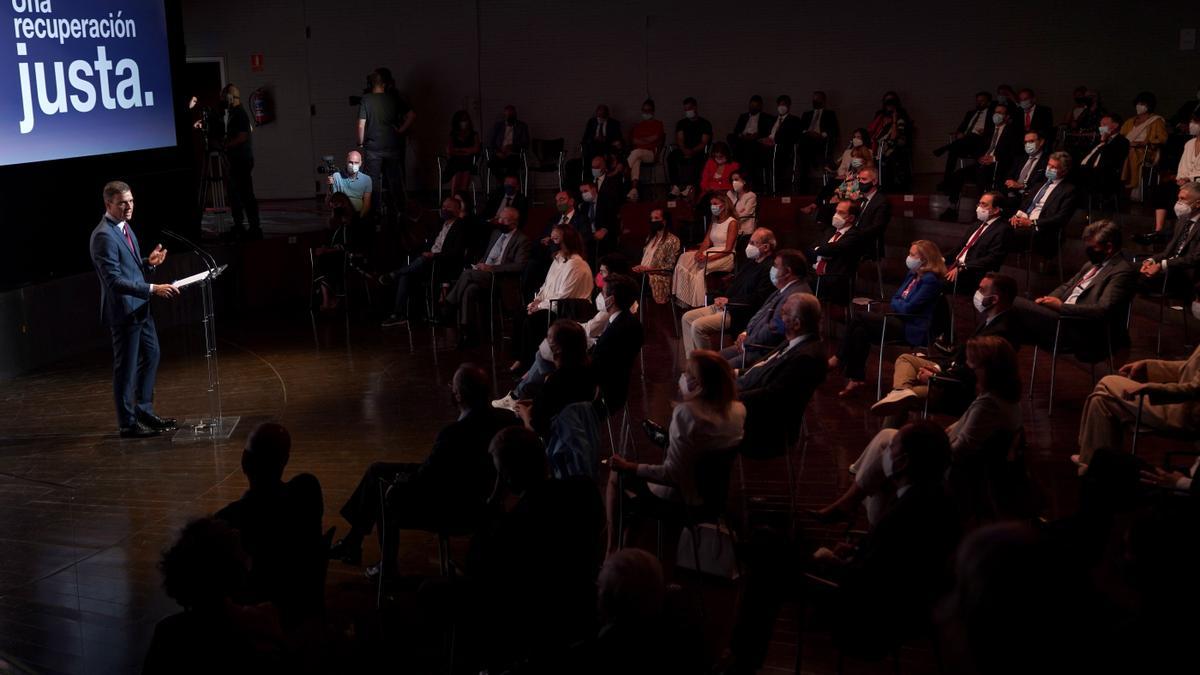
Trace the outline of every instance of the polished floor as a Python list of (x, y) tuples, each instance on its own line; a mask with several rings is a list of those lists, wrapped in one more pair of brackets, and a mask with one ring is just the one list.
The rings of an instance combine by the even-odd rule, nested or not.
[[(419, 461), (439, 428), (454, 417), (446, 383), (461, 360), (472, 359), (492, 369), (498, 390), (509, 386), (505, 356), (483, 348), (466, 354), (452, 350), (442, 329), (383, 330), (363, 318), (319, 317), (314, 330), (306, 314), (225, 322), (220, 343), (221, 389), (225, 414), (242, 418), (228, 442), (181, 443), (167, 438), (123, 442), (113, 430), (109, 356), (104, 350), (4, 383), (0, 420), (0, 652), (44, 673), (137, 673), (156, 621), (177, 609), (162, 591), (155, 563), (185, 521), (216, 510), (245, 490), (238, 454), (247, 432), (260, 421), (276, 420), (290, 428), (295, 442), (287, 475), (307, 470), (323, 484), (327, 525), (346, 526), (336, 514), (367, 463), (378, 459)], [(1025, 409), (1033, 475), (1045, 493), (1048, 517), (1072, 511), (1076, 497), (1075, 474), (1067, 459), (1073, 448), (1080, 407), (1091, 381), (1087, 369), (1066, 358), (1060, 365), (1054, 416), (1046, 416), (1048, 370), (1043, 368)], [(837, 399), (841, 379), (833, 378), (818, 393), (809, 412), (812, 441), (799, 467), (799, 507), (819, 507), (843, 489), (850, 478), (845, 469), (879, 425), (866, 411), (867, 399)], [(649, 416), (665, 422), (678, 372), (678, 343), (671, 334), (667, 308), (651, 307), (647, 315), (648, 343), (633, 381), (632, 410), (636, 421)], [(164, 335), (157, 401), (160, 413), (187, 418), (205, 411), (205, 368), (198, 334), (177, 332)], [(781, 461), (745, 465), (747, 494), (755, 511), (779, 514), (787, 509), (786, 475)], [(366, 606), (371, 591), (354, 569), (335, 563), (330, 569), (330, 595)], [(796, 641), (794, 616), (786, 615), (779, 621), (767, 672), (789, 672)], [(404, 545), (406, 569), (432, 572), (436, 567), (436, 543), (422, 535), (411, 535)], [(805, 643), (807, 671), (833, 672), (834, 657), (823, 638), (808, 636)], [(1135, 315), (1135, 355), (1145, 356), (1153, 349), (1154, 323)], [(917, 647), (902, 654), (905, 672), (924, 672), (933, 666), (928, 653)], [(729, 612), (714, 616), (709, 629), (715, 657), (729, 630)], [(1023, 373), (1028, 373), (1030, 351), (1022, 352)], [(1168, 332), (1168, 345), (1180, 341), (1177, 332)]]

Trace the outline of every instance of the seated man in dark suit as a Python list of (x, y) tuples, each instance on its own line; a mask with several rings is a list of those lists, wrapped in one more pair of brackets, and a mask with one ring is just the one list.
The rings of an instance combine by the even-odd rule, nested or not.
[(558, 247), (552, 240), (552, 230), (559, 225), (569, 225), (580, 232), (590, 231), (591, 227), (589, 218), (585, 209), (580, 207), (574, 195), (564, 190), (555, 194), (555, 203), (557, 214), (548, 220), (538, 239), (532, 243), (529, 262), (521, 277), (521, 290), (523, 299), (531, 299), (544, 281)]
[(321, 532), (323, 512), (323, 501), (320, 483), (311, 473), (301, 473), (284, 483), (282, 475), (290, 456), (290, 435), (283, 426), (273, 423), (264, 423), (255, 428), (247, 438), (241, 458), (241, 466), (250, 486), (245, 495), (216, 512), (215, 517), (240, 531), (242, 546), (252, 560), (244, 602), (251, 603), (270, 601), (289, 619), (299, 618), (319, 608), (323, 600), (322, 578), (324, 569)]
[(1077, 354), (1086, 359), (1097, 359), (1107, 355), (1108, 343), (1100, 329), (1107, 331), (1113, 351), (1119, 350), (1129, 345), (1129, 336), (1126, 324), (1128, 306), (1135, 293), (1137, 271), (1121, 251), (1122, 238), (1120, 226), (1108, 219), (1090, 223), (1082, 232), (1088, 260), (1074, 276), (1051, 293), (1032, 302), (1018, 297), (1014, 304), (1021, 326), (1027, 333), (1026, 342), (1032, 342), (1047, 350), (1053, 347), (1059, 318), (1086, 319), (1091, 321), (1068, 320), (1063, 322), (1058, 341), (1060, 352)]
[(788, 297), (796, 293), (812, 293), (807, 281), (808, 264), (802, 252), (792, 249), (784, 249), (775, 253), (770, 278), (776, 290), (768, 297), (750, 319), (745, 328), (735, 339), (735, 344), (722, 350), (721, 354), (735, 370), (749, 368), (770, 353), (784, 341), (785, 331), (781, 316), (783, 306)]
[(827, 151), (837, 143), (839, 128), (836, 112), (827, 108), (827, 97), (824, 91), (817, 90), (812, 93), (812, 109), (803, 113), (800, 119), (800, 126), (802, 133), (798, 141), (800, 149), (800, 170), (806, 175), (809, 170), (822, 165), (828, 160)]
[(980, 154), (974, 157), (976, 165), (955, 171), (942, 187), (951, 204), (942, 215), (942, 220), (957, 221), (958, 216), (957, 203), (964, 183), (970, 176), (974, 176), (974, 182), (981, 191), (991, 190), (1004, 179), (1022, 146), (1022, 130), (1019, 124), (1014, 124), (1008, 106), (1003, 104), (993, 106), (991, 133), (983, 145)]
[(1050, 154), (1046, 147), (1045, 138), (1036, 131), (1027, 131), (1024, 135), (1023, 148), (1025, 155), (1024, 160), (1014, 161), (1003, 184), (1003, 192), (1010, 202), (1026, 203), (1032, 195), (1027, 192), (1029, 186), (1043, 182), (1045, 177), (1045, 170)]
[(1055, 152), (1048, 158), (1044, 181), (1029, 188), (1027, 192), (1031, 197), (1009, 221), (1014, 230), (1012, 240), (1018, 251), (1026, 250), (1031, 246), (1033, 251), (1046, 258), (1053, 257), (1057, 252), (1061, 233), (1074, 214), (1076, 202), (1076, 190), (1073, 184), (1065, 180), (1072, 168), (1072, 157), (1066, 152)]
[(859, 206), (860, 212), (855, 229), (864, 241), (864, 253), (868, 255), (878, 255), (882, 249), (882, 245), (892, 214), (891, 204), (880, 187), (878, 170), (873, 167), (866, 167), (858, 170), (858, 185), (860, 197)]
[[(507, 104), (504, 109), (504, 117), (496, 122), (492, 129), (488, 146), (491, 152), (489, 166), (497, 171), (502, 177), (515, 176), (521, 166), (520, 158), (522, 152), (529, 150), (530, 140), (529, 130), (526, 123), (518, 119), (516, 107)], [(497, 210), (492, 210), (493, 215)]]
[(992, 95), (986, 91), (980, 91), (975, 94), (975, 106), (964, 113), (962, 120), (954, 132), (951, 132), (952, 142), (933, 150), (936, 157), (948, 154), (943, 178), (943, 182), (948, 182), (958, 167), (959, 159), (967, 157), (975, 157), (986, 148), (987, 139), (991, 137), (993, 127), (990, 110), (992, 102)]
[[(430, 283), (449, 282), (456, 279), (461, 270), (468, 243), (468, 224), (465, 217), (465, 208), (460, 198), (452, 195), (443, 201), (440, 215), (443, 222), (437, 234), (426, 239), (418, 254), (412, 261), (389, 274), (381, 276), (380, 281), (395, 280), (397, 286), (392, 314), (381, 325), (386, 328), (406, 325), (408, 321), (411, 288), (414, 284), (419, 289)], [(436, 266), (437, 278), (432, 278)]]
[(583, 167), (590, 166), (592, 158), (598, 155), (605, 156), (614, 149), (619, 148), (622, 142), (622, 135), (619, 121), (610, 118), (610, 112), (607, 105), (601, 104), (596, 107), (595, 115), (587, 121), (581, 142)]
[[(497, 230), (493, 231), (483, 257), (479, 262), (462, 271), (445, 300), (445, 313), (458, 319), (460, 347), (473, 342), (471, 331), (476, 324), (479, 307), (487, 302), (494, 275), (501, 274), (519, 275), (524, 269), (529, 259), (531, 243), (518, 228), (519, 213), (513, 207), (501, 211)], [(497, 287), (496, 291), (503, 303), (502, 289)]]
[(1007, 252), (1011, 227), (1002, 217), (1005, 204), (1002, 194), (990, 190), (980, 197), (976, 209), (976, 222), (957, 246), (949, 251), (945, 257), (947, 268), (947, 291), (956, 283), (960, 292), (972, 292), (985, 274), (999, 271)]
[(520, 179), (515, 175), (509, 175), (504, 178), (501, 189), (491, 196), (486, 203), (482, 212), (482, 217), (489, 222), (497, 222), (501, 209), (511, 207), (517, 209), (520, 215), (519, 222), (522, 228), (527, 221), (529, 206), (529, 199), (522, 193)]
[[(893, 376), (893, 389), (871, 408), (872, 414), (887, 417), (884, 427), (897, 428), (904, 424), (910, 411), (919, 410), (931, 395), (929, 381), (934, 376), (947, 378), (931, 401), (930, 408), (957, 416), (962, 414), (975, 396), (975, 373), (966, 363), (966, 338), (945, 359), (933, 355), (903, 354), (896, 359)], [(980, 317), (980, 323), (968, 338), (992, 335), (1000, 336), (1009, 342), (1015, 349), (1019, 349), (1023, 337), (1021, 327), (1012, 308), (1018, 292), (1017, 281), (1011, 277), (989, 271), (980, 281), (973, 300)]]
[(1163, 275), (1167, 274), (1168, 281), (1167, 293), (1172, 297), (1185, 299), (1191, 296), (1196, 271), (1200, 266), (1200, 182), (1195, 181), (1183, 184), (1179, 189), (1175, 209), (1177, 220), (1172, 237), (1163, 250), (1145, 259), (1140, 268), (1140, 284), (1145, 291), (1158, 292), (1163, 291)]
[(1121, 122), (1117, 115), (1106, 114), (1100, 118), (1099, 130), (1100, 136), (1098, 140), (1079, 162), (1080, 174), (1079, 184), (1090, 194), (1101, 195), (1118, 195), (1122, 189), (1121, 174), (1128, 157), (1130, 144), (1127, 138), (1120, 133)]
[(621, 208), (625, 200), (624, 174), (617, 170), (618, 164), (612, 156), (598, 156), (593, 158), (591, 165), (591, 182), (581, 186), (581, 193), (585, 201), (585, 211), (590, 221), (590, 227), (580, 230), (590, 262), (596, 263), (600, 257), (616, 249), (620, 227), (619, 217)]
[(1052, 109), (1047, 106), (1038, 104), (1036, 96), (1033, 90), (1029, 88), (1023, 88), (1018, 92), (1017, 109), (1011, 112), (1024, 133), (1036, 132), (1044, 138), (1048, 138), (1054, 134), (1054, 121)]
[(861, 212), (855, 201), (843, 200), (836, 207), (831, 226), (806, 253), (806, 258), (811, 261), (815, 280), (813, 284), (817, 297), (823, 300), (848, 304), (850, 300), (850, 289), (859, 263), (867, 246), (875, 240), (864, 236), (857, 226)]
[(755, 179), (759, 178), (761, 154), (759, 141), (767, 136), (774, 124), (774, 116), (763, 112), (763, 98), (755, 93), (749, 100), (747, 112), (740, 114), (736, 122), (733, 133), (728, 136), (728, 142), (732, 150), (733, 158), (744, 171), (748, 171)]
[(718, 350), (724, 346), (716, 344), (723, 329), (727, 336), (737, 335), (746, 325), (751, 317), (774, 290), (770, 277), (777, 241), (772, 231), (765, 228), (759, 228), (754, 231), (747, 246), (747, 258), (734, 275), (732, 280), (722, 296), (715, 298), (712, 305), (695, 308), (684, 313), (681, 318), (682, 343), (685, 357), (696, 349)]
[[(395, 563), (396, 532), (400, 529), (425, 529), (473, 527), (479, 522), (495, 480), (495, 472), (487, 452), (488, 445), (498, 430), (520, 423), (513, 412), (490, 407), (490, 386), (487, 374), (475, 364), (465, 363), (456, 370), (451, 385), (451, 397), (457, 408), (458, 418), (439, 432), (430, 453), (422, 463), (376, 462), (368, 468), (340, 514), (350, 523), (350, 531), (329, 550), (329, 557), (353, 564), (361, 563), (363, 539), (375, 528), (382, 513), (381, 495), (386, 491), (386, 530), (381, 525), (379, 535), (387, 545), (383, 550), (383, 564), (388, 571)], [(392, 484), (388, 490), (381, 482)]]
[(761, 165), (770, 166), (776, 190), (790, 194), (793, 180), (792, 166), (795, 147), (799, 142), (804, 130), (799, 117), (791, 113), (792, 100), (785, 94), (777, 97), (776, 116), (767, 136), (759, 140)]
[(747, 415), (742, 446), (747, 452), (761, 452), (768, 455), (778, 452), (789, 442), (789, 426), (793, 433), (799, 429), (799, 421), (813, 392), (824, 381), (827, 370), (827, 352), (819, 334), (821, 317), (820, 301), (810, 293), (803, 292), (788, 295), (779, 314), (785, 331), (784, 342), (753, 366), (741, 371), (737, 380), (739, 398), (746, 407)]

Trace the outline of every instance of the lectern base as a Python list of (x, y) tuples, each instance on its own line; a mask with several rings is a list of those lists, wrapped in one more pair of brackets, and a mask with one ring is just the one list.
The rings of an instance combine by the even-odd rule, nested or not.
[(240, 421), (240, 416), (226, 416), (219, 419), (193, 419), (184, 421), (179, 427), (172, 440), (174, 442), (189, 442), (211, 440), (224, 440), (229, 438)]

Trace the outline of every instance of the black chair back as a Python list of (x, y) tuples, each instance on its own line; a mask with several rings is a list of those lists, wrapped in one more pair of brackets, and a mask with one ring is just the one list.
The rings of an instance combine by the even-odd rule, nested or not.
[(701, 502), (700, 506), (690, 510), (691, 519), (695, 522), (715, 522), (724, 511), (727, 503), (732, 470), (732, 464), (739, 448), (734, 448), (716, 450), (702, 454), (695, 463), (696, 484)]
[(558, 171), (558, 160), (565, 147), (565, 142), (564, 138), (548, 139), (533, 138), (531, 142), (530, 151), (536, 161), (529, 169), (536, 171)]

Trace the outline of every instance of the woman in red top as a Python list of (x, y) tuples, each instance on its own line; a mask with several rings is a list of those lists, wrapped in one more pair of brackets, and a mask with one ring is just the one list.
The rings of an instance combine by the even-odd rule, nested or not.
[(701, 179), (701, 195), (713, 193), (725, 194), (733, 188), (731, 180), (733, 173), (739, 170), (739, 163), (729, 160), (731, 155), (729, 147), (725, 142), (717, 142), (712, 146), (712, 150), (704, 166)]

